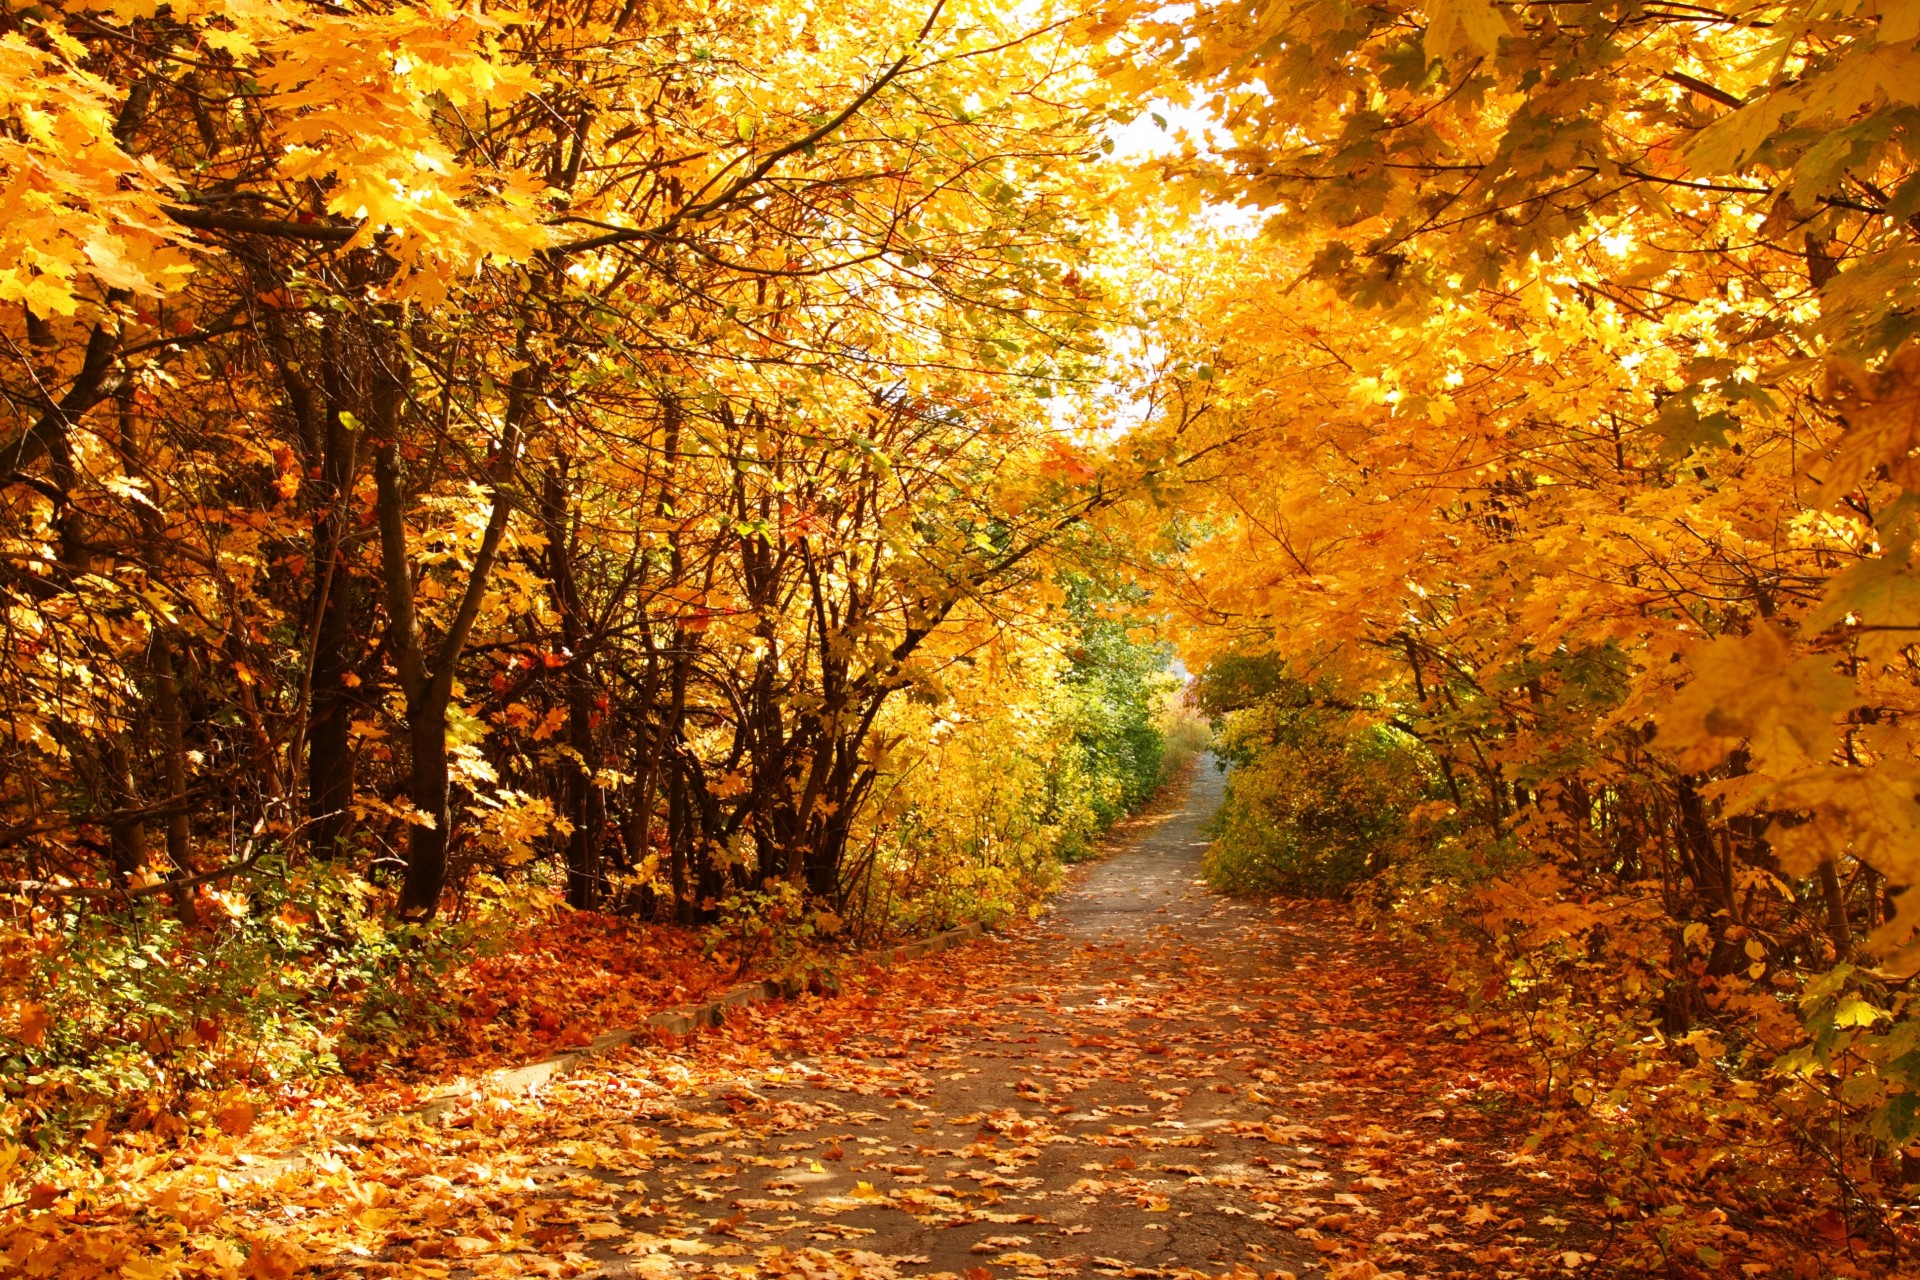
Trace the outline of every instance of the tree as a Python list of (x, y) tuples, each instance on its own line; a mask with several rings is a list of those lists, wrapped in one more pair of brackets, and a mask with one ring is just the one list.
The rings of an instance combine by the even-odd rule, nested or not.
[[(1864, 953), (1897, 978), (1914, 969), (1911, 856), (1914, 673), (1906, 579), (1914, 330), (1916, 23), (1893, 6), (1530, 6), (1434, 2), (1413, 7), (1199, 5), (1189, 15), (1116, 10), (1101, 34), (1117, 82), (1202, 108), (1223, 137), (1175, 151), (1146, 176), (1201, 201), (1246, 203), (1265, 217), (1259, 234), (1188, 230), (1186, 262), (1136, 276), (1168, 339), (1155, 351), (1153, 427), (1128, 445), (1138, 469), (1189, 458), (1133, 515), (1148, 548), (1190, 550), (1160, 582), (1187, 620), (1193, 660), (1271, 648), (1327, 709), (1366, 708), (1362, 721), (1406, 726), (1440, 772), (1442, 829), (1414, 869), (1485, 926), (1483, 960), (1519, 1000), (1566, 1000), (1540, 1022), (1557, 1073), (1628, 1050), (1608, 1028), (1725, 1035), (1728, 1061), (1794, 1081), (1768, 1096), (1851, 1169), (1912, 1136), (1894, 1042), (1834, 1030), (1834, 1001), (1866, 980), (1846, 962)], [(1769, 1002), (1805, 982), (1804, 1058), (1783, 1054)], [(1812, 1117), (1848, 1105), (1878, 1139)]]
[[(1032, 557), (1088, 500), (1065, 482), (996, 507), (1054, 431), (1024, 406), (1086, 358), (1094, 299), (1074, 274), (1088, 247), (1079, 176), (1097, 86), (1050, 17), (1019, 28), (985, 7), (899, 5), (845, 19), (597, 4), (539, 15), (394, 3), (344, 11), (270, 3), (81, 9), (9, 20), (16, 123), (5, 188), (25, 214), (11, 226), (17, 325), (4, 518), (12, 559), (10, 846), (47, 876), (94, 886), (93, 830), (123, 893), (157, 866), (182, 895), (249, 862), (213, 856), (211, 831), (245, 825), (324, 857), (401, 869), (400, 912), (431, 917), (459, 866), (559, 852), (577, 906), (602, 900), (618, 867), (640, 868), (663, 821), (677, 913), (699, 914), (727, 876), (793, 875), (833, 898), (842, 847), (873, 783), (873, 717), (916, 679), (916, 652), (970, 602), (1026, 588)], [(761, 841), (765, 862), (725, 863), (727, 841)], [(167, 828), (164, 863), (144, 834), (158, 820)]]

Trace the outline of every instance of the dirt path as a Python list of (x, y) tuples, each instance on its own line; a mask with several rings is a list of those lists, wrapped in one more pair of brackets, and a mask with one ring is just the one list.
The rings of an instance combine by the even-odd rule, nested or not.
[(1525, 1119), (1508, 1113), (1506, 1084), (1433, 1024), (1444, 1016), (1438, 993), (1421, 975), (1396, 967), (1334, 907), (1231, 903), (1199, 883), (1203, 822), (1220, 800), (1220, 775), (1205, 764), (1180, 805), (1131, 829), (1118, 853), (1082, 870), (1033, 928), (866, 977), (836, 1000), (807, 1000), (754, 1013), (689, 1045), (630, 1050), (530, 1101), (484, 1101), (442, 1130), (347, 1159), (342, 1186), (381, 1170), (387, 1205), (347, 1269), (395, 1274), (804, 1277), (1161, 1275), (1492, 1276), (1591, 1269), (1563, 1189), (1516, 1150)]
[(1220, 801), (1220, 774), (1205, 764), (1177, 809), (1134, 828), (1117, 853), (1081, 871), (1032, 930), (874, 979), (871, 991), (775, 1012), (720, 1034), (677, 1061), (678, 1083), (610, 1067), (564, 1085), (550, 1102), (581, 1109), (576, 1132), (596, 1149), (535, 1170), (548, 1198), (610, 1275), (966, 1273), (994, 1276), (1207, 1272), (1478, 1275), (1582, 1261), (1563, 1236), (1553, 1187), (1497, 1139), (1504, 1089), (1430, 1031), (1435, 992), (1416, 975), (1380, 965), (1336, 910), (1232, 903), (1208, 892), (1198, 878), (1204, 821)]

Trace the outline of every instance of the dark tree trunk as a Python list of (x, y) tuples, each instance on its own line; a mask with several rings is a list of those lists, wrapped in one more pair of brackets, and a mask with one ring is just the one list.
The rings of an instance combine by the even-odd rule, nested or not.
[(446, 701), (435, 703), (430, 693), (426, 699), (409, 705), (410, 800), (418, 815), (409, 832), (408, 858), (399, 907), (403, 915), (429, 918), (435, 913), (446, 882), (451, 819), (449, 800), (450, 783), (446, 742)]
[(355, 699), (347, 679), (353, 668), (358, 639), (354, 625), (360, 591), (343, 564), (336, 562), (328, 598), (322, 602), (314, 649), (309, 737), (307, 754), (309, 835), (312, 854), (325, 860), (339, 855), (351, 837), (356, 772), (351, 733)]
[(185, 721), (171, 645), (164, 633), (155, 632), (152, 639), (151, 661), (162, 736), (163, 774), (167, 797), (166, 846), (171, 869), (168, 877), (176, 883), (171, 896), (177, 916), (191, 924), (196, 918), (192, 892), (183, 885), (195, 872), (190, 856), (191, 818), (187, 802)]
[(607, 877), (600, 858), (605, 828), (605, 797), (596, 779), (600, 768), (594, 681), (588, 649), (590, 636), (574, 563), (575, 545), (566, 458), (562, 455), (548, 474), (542, 495), (541, 516), (547, 541), (546, 568), (550, 597), (558, 615), (567, 659), (562, 676), (567, 717), (567, 741), (574, 755), (561, 763), (561, 812), (570, 825), (565, 847), (568, 903), (579, 910), (597, 906), (605, 892)]
[(101, 762), (106, 774), (106, 788), (110, 814), (107, 823), (110, 855), (117, 879), (124, 885), (140, 870), (146, 859), (145, 830), (143, 822), (138, 817), (124, 816), (138, 810), (140, 802), (131, 764), (131, 755), (124, 741), (117, 735), (103, 742)]
[(450, 836), (450, 782), (445, 735), (455, 676), (509, 522), (512, 507), (505, 487), (518, 453), (522, 425), (536, 402), (531, 362), (520, 365), (513, 376), (491, 479), (493, 493), (487, 522), (452, 619), (432, 656), (427, 654), (414, 601), (415, 584), (406, 541), (405, 502), (396, 442), (399, 410), (405, 386), (399, 350), (387, 349), (375, 397), (378, 444), (374, 461), (383, 576), (388, 605), (391, 646), (399, 668), (410, 744), (409, 798), (418, 815), (409, 832), (409, 849), (398, 909), (405, 918), (430, 919), (436, 912), (447, 881)]
[[(351, 567), (345, 546), (352, 519), (350, 505), (359, 465), (359, 435), (345, 422), (337, 405), (325, 415), (321, 464), (324, 506), (314, 525), (312, 540), (316, 581), (312, 642), (309, 738), (307, 755), (310, 846), (316, 857), (331, 858), (341, 853), (351, 835), (356, 766), (350, 727), (358, 700), (349, 681), (359, 660), (362, 588)], [(329, 376), (330, 393), (337, 399), (345, 391), (344, 378)]]

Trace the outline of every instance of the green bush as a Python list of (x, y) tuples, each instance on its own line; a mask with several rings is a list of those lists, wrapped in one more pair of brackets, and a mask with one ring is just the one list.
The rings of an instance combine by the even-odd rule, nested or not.
[(1109, 603), (1091, 580), (1071, 575), (1066, 582), (1068, 607), (1077, 624), (1079, 642), (1064, 680), (1073, 748), (1057, 763), (1052, 784), (1054, 813), (1067, 829), (1062, 853), (1070, 860), (1092, 855), (1109, 826), (1146, 802), (1167, 779), (1169, 762), (1161, 709), (1179, 682), (1170, 672), (1172, 653), (1167, 643), (1136, 640), (1125, 623), (1106, 614)]
[(370, 886), (359, 877), (325, 864), (289, 874), (269, 858), (198, 901), (200, 921), (189, 927), (158, 896), (112, 905), (75, 898), (4, 925), (11, 1027), (0, 1035), (0, 1140), (53, 1153), (95, 1126), (182, 1129), (193, 1119), (205, 1120), (206, 1102), (215, 1093), (253, 1093), (338, 1072), (343, 1056), (430, 1033), (448, 1013), (439, 997), (441, 975), (472, 948), (471, 930), (462, 925), (398, 926), (385, 918)]
[(914, 744), (891, 762), (874, 820), (850, 860), (848, 926), (860, 939), (925, 932), (972, 920), (995, 922), (1030, 910), (1061, 878), (1063, 865), (1092, 855), (1113, 823), (1144, 804), (1177, 767), (1204, 745), (1206, 728), (1173, 700), (1181, 681), (1171, 673), (1171, 650), (1163, 643), (1135, 638), (1119, 613), (1128, 603), (1086, 577), (1067, 576), (1062, 582), (1067, 606), (1056, 642), (1012, 645), (997, 676), (972, 684), (969, 698), (930, 705), (904, 700), (890, 708), (882, 727), (895, 741)]
[(1216, 749), (1231, 766), (1223, 805), (1211, 827), (1213, 841), (1203, 865), (1210, 882), (1224, 891), (1246, 894), (1342, 895), (1388, 868), (1410, 837), (1410, 816), (1431, 785), (1427, 762), (1416, 741), (1360, 708), (1342, 705), (1326, 689), (1290, 679), (1275, 663), (1238, 656), (1211, 667), (1198, 686), (1202, 702), (1216, 716)]

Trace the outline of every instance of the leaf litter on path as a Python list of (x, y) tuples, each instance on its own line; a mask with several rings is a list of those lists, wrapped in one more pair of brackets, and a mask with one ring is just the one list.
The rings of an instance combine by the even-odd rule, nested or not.
[(959, 1280), (1096, 1275), (1136, 1277), (1471, 1277), (1590, 1272), (1602, 1253), (1568, 1176), (1528, 1154), (1511, 1070), (1444, 1031), (1446, 993), (1399, 965), (1333, 906), (1226, 903), (1193, 887), (1186, 813), (1132, 854), (1087, 869), (1051, 915), (1015, 936), (852, 977), (840, 995), (735, 1011), (724, 1028), (686, 1041), (627, 1046), (533, 1097), (470, 1097), (436, 1124), (410, 1120), (370, 1130), (268, 1180), (238, 1178), (240, 1156), (122, 1170), (120, 1190), (66, 1199), (6, 1240), (8, 1268), (28, 1276), (222, 1277), (607, 1275), (668, 1280), (936, 1276)]

